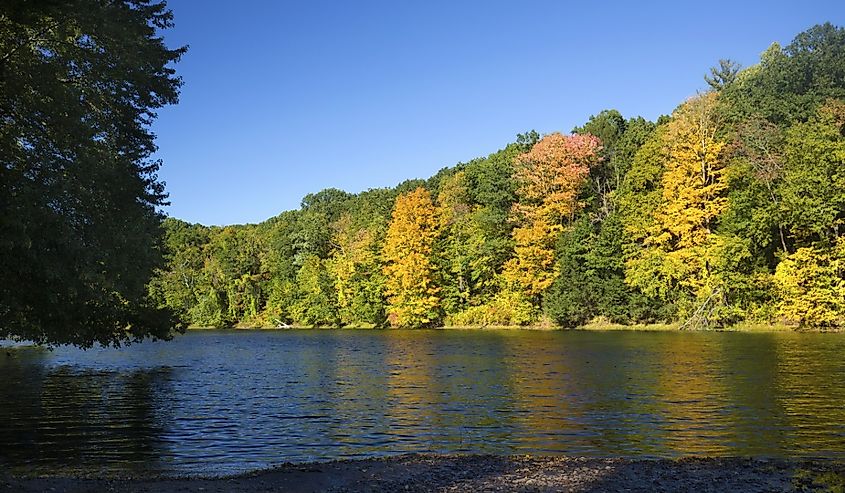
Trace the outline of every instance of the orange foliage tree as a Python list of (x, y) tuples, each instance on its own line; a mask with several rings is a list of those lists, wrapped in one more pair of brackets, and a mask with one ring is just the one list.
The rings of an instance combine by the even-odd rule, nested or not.
[(600, 160), (601, 141), (592, 135), (579, 135), (565, 136), (559, 133), (553, 133), (544, 137), (528, 151), (517, 158), (514, 174), (514, 178), (518, 185), (517, 193), (518, 201), (513, 207), (512, 212), (517, 225), (513, 232), (515, 244), (514, 257), (505, 264), (503, 274), (505, 281), (535, 301), (552, 283), (557, 275), (555, 270), (554, 243), (559, 234), (572, 219), (581, 206), (578, 200), (579, 191), (589, 175), (590, 168)]

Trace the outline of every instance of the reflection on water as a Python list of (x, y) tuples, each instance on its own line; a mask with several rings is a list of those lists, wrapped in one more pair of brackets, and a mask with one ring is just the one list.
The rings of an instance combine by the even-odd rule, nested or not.
[(647, 456), (724, 455), (845, 457), (845, 361), (845, 336), (829, 334), (621, 333), (470, 331), (252, 331), (248, 332), (193, 332), (168, 343), (146, 343), (119, 350), (94, 350), (17, 348), (0, 354), (0, 465), (24, 472), (55, 473), (74, 471), (101, 473), (228, 473), (263, 467), (282, 462), (373, 456), (412, 451)]
[(49, 471), (58, 466), (69, 469), (108, 470), (110, 464), (121, 464), (122, 471), (167, 469), (159, 464), (164, 447), (161, 437), (167, 433), (166, 428), (168, 403), (161, 401), (171, 394), (169, 387), (170, 368), (112, 370), (61, 366), (49, 369), (49, 353), (36, 349), (20, 349), (0, 362), (0, 395), (3, 403), (0, 407), (0, 460), (14, 464), (30, 464), (41, 470)]

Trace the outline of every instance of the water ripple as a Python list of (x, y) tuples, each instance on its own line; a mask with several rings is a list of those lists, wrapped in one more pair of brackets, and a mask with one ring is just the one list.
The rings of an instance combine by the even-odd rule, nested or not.
[(845, 458), (845, 364), (842, 360), (845, 337), (825, 334), (707, 334), (530, 332), (362, 331), (210, 332), (191, 333), (168, 343), (143, 343), (126, 349), (56, 350), (17, 348), (0, 362), (0, 463), (14, 470), (54, 473), (81, 471), (132, 473), (230, 473), (290, 461), (377, 456), (405, 452), (543, 453), (606, 456), (668, 457), (690, 455), (817, 456)]

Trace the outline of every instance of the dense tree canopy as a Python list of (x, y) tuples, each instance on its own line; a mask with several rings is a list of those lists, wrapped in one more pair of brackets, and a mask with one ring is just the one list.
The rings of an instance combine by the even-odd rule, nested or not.
[(639, 323), (675, 322), (684, 327), (719, 327), (742, 321), (822, 327), (844, 326), (845, 316), (845, 30), (825, 23), (800, 34), (787, 47), (769, 46), (758, 64), (742, 69), (725, 59), (707, 75), (708, 90), (687, 100), (656, 122), (626, 117), (613, 109), (599, 112), (570, 134), (526, 132), (494, 154), (444, 169), (428, 180), (411, 180), (391, 189), (376, 189), (354, 195), (331, 189), (307, 197), (298, 211), (288, 211), (259, 225), (213, 228), (167, 220), (168, 268), (161, 271), (153, 286), (157, 297), (192, 325), (323, 325), (369, 327), (395, 326), (556, 324), (569, 327), (591, 322)]
[[(158, 108), (176, 102), (181, 82), (171, 67), (185, 49), (167, 49), (158, 32), (171, 26), (173, 16), (163, 3), (140, 0), (19, 1), (11, 0), (0, 3), (0, 231), (0, 338), (12, 336), (43, 343), (114, 344), (147, 336), (167, 337), (174, 325), (168, 312), (149, 299), (147, 285), (155, 268), (161, 266), (161, 207), (167, 195), (156, 175), (160, 163), (150, 158), (156, 147), (149, 126)], [(172, 262), (180, 268), (168, 273), (182, 290), (163, 290), (165, 305), (194, 311), (193, 289), (200, 275), (199, 244), (205, 242), (186, 229), (170, 242), (181, 247)], [(188, 242), (194, 249), (181, 249)]]

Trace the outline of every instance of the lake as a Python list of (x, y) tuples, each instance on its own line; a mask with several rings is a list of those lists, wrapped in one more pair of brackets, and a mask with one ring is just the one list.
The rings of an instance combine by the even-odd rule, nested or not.
[(14, 471), (46, 473), (78, 472), (95, 473), (222, 474), (267, 467), (277, 463), (377, 456), (407, 452), (555, 454), (595, 456), (672, 457), (692, 455), (845, 458), (845, 336), (835, 334), (753, 333), (583, 332), (416, 330), (296, 330), (292, 331), (192, 331), (169, 342), (149, 342), (120, 349), (59, 349), (17, 348), (0, 353), (0, 464)]

